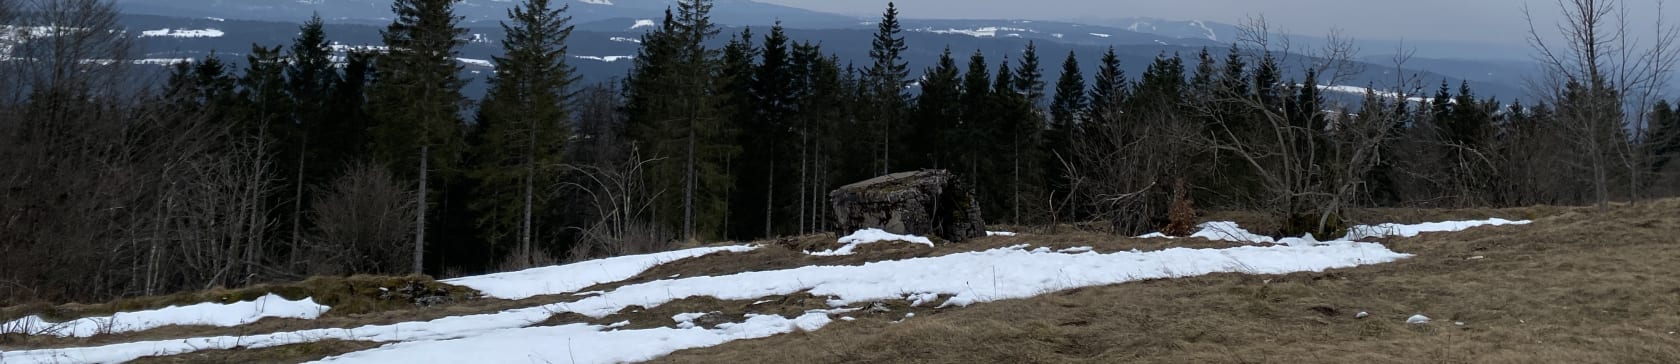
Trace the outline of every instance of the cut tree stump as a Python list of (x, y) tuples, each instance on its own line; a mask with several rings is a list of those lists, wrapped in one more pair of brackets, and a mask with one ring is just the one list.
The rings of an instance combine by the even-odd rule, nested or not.
[(938, 237), (951, 242), (958, 242), (985, 235), (984, 224), (979, 206), (971, 190), (950, 172), (943, 170), (926, 170), (891, 174), (844, 186), (830, 194), (841, 235), (866, 228), (878, 228), (891, 233)]

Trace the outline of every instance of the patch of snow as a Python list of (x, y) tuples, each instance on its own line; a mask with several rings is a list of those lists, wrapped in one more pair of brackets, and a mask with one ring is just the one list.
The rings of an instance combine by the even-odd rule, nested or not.
[(925, 245), (931, 248), (935, 244), (929, 239), (921, 236), (893, 234), (876, 228), (859, 230), (850, 235), (839, 238), (838, 243), (845, 244), (839, 248), (818, 252), (807, 251), (806, 254), (818, 256), (837, 256), (852, 255), (858, 246), (868, 244), (885, 241), (900, 241), (917, 244)]
[(1095, 36), (1101, 38), (1108, 38), (1112, 36), (1109, 34), (1095, 33), (1089, 33), (1090, 35)]
[(175, 29), (165, 28), (163, 29), (142, 31), (140, 37), (162, 37), (185, 38), (218, 38), (226, 35), (223, 31), (216, 29), (200, 29), (196, 30), (190, 29)]
[(1417, 314), (1410, 317), (1406, 320), (1406, 323), (1411, 324), (1428, 324), (1431, 320), (1430, 318), (1421, 314)]
[(494, 63), (489, 60), (476, 59), (464, 58), (456, 58), (460, 62), (469, 65), (474, 66), (490, 68), (494, 68)]
[(203, 303), (185, 306), (174, 306), (153, 310), (117, 313), (111, 316), (91, 317), (56, 323), (46, 321), (39, 316), (30, 316), (0, 325), (8, 330), (0, 333), (21, 333), (27, 335), (49, 335), (61, 337), (88, 337), (103, 334), (134, 332), (169, 326), (199, 325), (225, 327), (239, 326), (270, 317), (308, 319), (315, 319), (331, 307), (317, 304), (310, 298), (294, 301), (272, 294), (268, 294), (252, 301), (244, 301), (227, 304)]
[(909, 300), (912, 307), (918, 307), (927, 303), (931, 303), (939, 298), (939, 295), (934, 293), (923, 293), (919, 294), (913, 294), (905, 298)]
[[(1000, 27), (993, 26), (989, 27), (982, 27), (971, 29), (960, 29), (950, 28), (944, 29), (924, 28), (913, 30), (915, 31), (939, 34), (958, 34), (967, 35), (975, 37), (997, 37), (1000, 31), (1007, 32), (1037, 32), (1027, 29), (1022, 28)], [(1012, 36), (1019, 37), (1019, 33)]]
[(598, 284), (620, 281), (631, 278), (655, 266), (673, 261), (723, 252), (744, 252), (755, 250), (757, 246), (736, 246), (699, 248), (652, 254), (623, 256), (549, 267), (536, 268), (520, 271), (442, 280), (443, 283), (464, 286), (478, 290), (491, 297), (516, 300), (541, 295), (567, 293)]
[(171, 66), (180, 63), (191, 63), (196, 62), (196, 59), (190, 58), (151, 58), (147, 59), (140, 59), (134, 60), (130, 63), (137, 65), (156, 65)]
[(1004, 231), (986, 231), (987, 236), (1017, 236), (1017, 233)]
[(1051, 34), (1054, 38), (1062, 39), (1065, 35), (1061, 33), (1055, 33)]
[[(1526, 225), (1532, 221), (1516, 221), (1494, 218), (1486, 220), (1454, 221), (1413, 224), (1398, 224), (1362, 225), (1350, 227), (1347, 235), (1335, 241), (1354, 241), (1372, 238), (1401, 237), (1414, 237), (1422, 233), (1437, 232), (1453, 232), (1481, 226)], [(1201, 229), (1189, 237), (1217, 241), (1224, 241), (1253, 244), (1310, 245), (1325, 244), (1309, 234), (1298, 238), (1277, 238), (1251, 233), (1234, 222), (1224, 221), (1216, 221), (1197, 225)], [(1174, 238), (1161, 233), (1153, 233), (1139, 236), (1137, 238)]]
[(614, 5), (610, 0), (578, 0), (578, 2), (586, 4), (599, 5), (605, 5), (609, 6)]
[(207, 17), (205, 18), (212, 21), (220, 22), (224, 22), (227, 20), (223, 18), (213, 17)]
[(608, 40), (615, 42), (635, 43), (639, 44), (643, 42), (640, 39), (627, 37), (612, 37)]
[(711, 313), (683, 313), (672, 316), (672, 320), (677, 323), (676, 327), (682, 329), (687, 329), (696, 327), (696, 325), (692, 322)]
[(574, 55), (573, 58), (601, 61), (604, 62), (615, 62), (620, 60), (633, 59), (636, 57), (632, 56), (588, 56)]
[[(843, 321), (855, 321), (855, 318), (850, 316), (844, 316), (839, 318)], [(1673, 332), (1670, 332), (1670, 334), (1673, 334)]]
[(650, 19), (640, 19), (635, 21), (633, 25), (629, 29), (633, 30), (644, 27), (656, 27), (658, 24), (654, 21)]
[(1094, 249), (1088, 246), (1082, 247), (1075, 247), (1058, 250), (1057, 252), (1066, 254), (1083, 253), (1092, 252)]
[(1422, 233), (1435, 232), (1453, 232), (1481, 226), (1527, 225), (1533, 222), (1528, 220), (1516, 221), (1495, 218), (1486, 220), (1472, 221), (1453, 221), (1417, 224), (1396, 224), (1364, 225), (1351, 227), (1346, 240), (1356, 240), (1368, 238), (1397, 237), (1415, 237)]
[(1201, 29), (1205, 32), (1205, 38), (1212, 41), (1219, 41), (1217, 34), (1213, 29), (1205, 25), (1203, 21), (1198, 20), (1194, 20), (1189, 23), (1192, 27), (1193, 26), (1197, 27)]

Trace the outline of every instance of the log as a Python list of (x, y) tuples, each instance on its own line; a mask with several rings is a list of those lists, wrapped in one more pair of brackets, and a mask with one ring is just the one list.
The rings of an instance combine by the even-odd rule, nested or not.
[(971, 190), (950, 172), (943, 170), (926, 170), (886, 175), (841, 187), (830, 194), (840, 235), (864, 229), (878, 228), (891, 233), (936, 237), (952, 242), (961, 242), (971, 238), (985, 236), (985, 227), (980, 208)]

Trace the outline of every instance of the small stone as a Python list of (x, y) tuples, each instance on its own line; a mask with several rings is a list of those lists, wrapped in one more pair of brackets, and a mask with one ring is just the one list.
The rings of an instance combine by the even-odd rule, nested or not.
[(1370, 314), (1367, 312), (1362, 311), (1357, 313), (1354, 317), (1357, 319), (1362, 319), (1368, 317)]
[(1460, 326), (1464, 326), (1465, 324), (1464, 322), (1458, 321), (1459, 322), (1454, 322), (1455, 325)]
[(1485, 259), (1485, 256), (1473, 256), (1466, 259), (1467, 260), (1480, 260)]

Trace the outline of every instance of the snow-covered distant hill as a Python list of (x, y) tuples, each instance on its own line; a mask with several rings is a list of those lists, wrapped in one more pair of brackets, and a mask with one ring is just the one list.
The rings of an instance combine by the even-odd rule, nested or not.
[[(1111, 27), (1072, 23), (1018, 20), (928, 20), (908, 19), (903, 22), (909, 47), (905, 55), (914, 76), (933, 64), (946, 46), (963, 59), (979, 49), (994, 63), (1006, 56), (1017, 57), (1029, 41), (1037, 44), (1045, 73), (1053, 78), (1062, 59), (1070, 50), (1080, 55), (1086, 76), (1094, 74), (1097, 56), (1114, 46), (1128, 74), (1138, 75), (1154, 56), (1177, 54), (1189, 58), (1206, 46), (1221, 57), (1229, 44), (1198, 38), (1174, 38)], [(145, 53), (142, 58), (156, 61), (201, 58), (212, 53), (228, 61), (241, 62), (253, 43), (268, 46), (290, 44), (300, 24), (294, 21), (259, 21), (204, 17), (173, 17), (129, 14), (122, 19)], [(572, 64), (577, 67), (586, 82), (600, 82), (622, 77), (629, 71), (643, 35), (657, 27), (658, 18), (619, 17), (579, 23), (569, 42)], [(1462, 79), (1470, 79), (1479, 94), (1509, 99), (1520, 92), (1522, 68), (1499, 63), (1434, 59), (1408, 66), (1408, 73), (1414, 73), (1429, 87), (1444, 78), (1455, 85)], [(790, 27), (787, 31), (791, 39), (821, 44), (826, 51), (854, 64), (868, 64), (869, 40), (876, 28), (872, 22), (853, 21), (849, 27), (821, 28)], [(501, 28), (494, 22), (468, 23), (470, 40), (460, 54), (471, 78), (480, 80), (492, 70), (486, 61), (500, 52)], [(381, 24), (329, 23), (326, 30), (329, 38), (346, 48), (379, 45)], [(1379, 58), (1369, 59), (1368, 74), (1345, 82), (1348, 86), (1389, 85), (1395, 78), (1381, 72), (1392, 69)], [(724, 29), (713, 45), (718, 47), (743, 28), (735, 25)], [(752, 30), (758, 37), (768, 33), (768, 26), (758, 25)], [(482, 94), (479, 83), (467, 89), (469, 97)]]
[[(318, 13), (330, 21), (344, 23), (381, 24), (389, 21), (391, 0), (299, 0), (293, 1), (245, 0), (192, 1), (170, 0), (116, 0), (125, 13), (135, 14), (297, 22)], [(713, 20), (723, 24), (754, 25), (769, 25), (778, 20), (813, 27), (838, 27), (855, 24), (856, 18), (746, 0), (721, 0), (714, 3)], [(659, 19), (666, 8), (675, 4), (670, 0), (563, 0), (558, 3), (570, 6), (570, 15), (578, 22), (589, 22), (613, 18)], [(495, 22), (506, 18), (506, 10), (516, 3), (509, 0), (464, 0), (456, 4), (457, 12), (469, 22)]]

